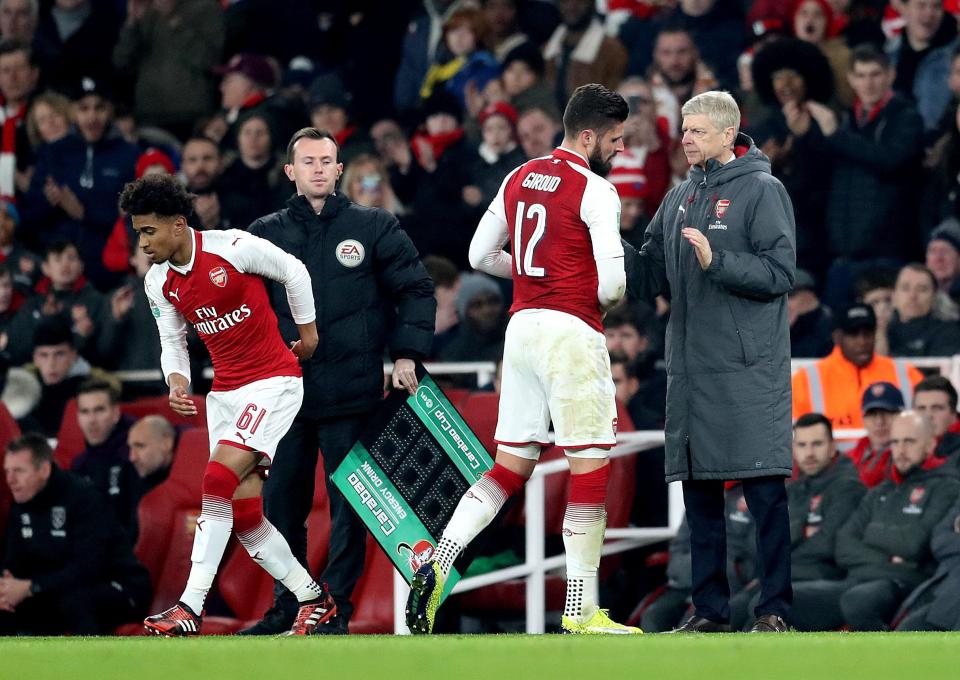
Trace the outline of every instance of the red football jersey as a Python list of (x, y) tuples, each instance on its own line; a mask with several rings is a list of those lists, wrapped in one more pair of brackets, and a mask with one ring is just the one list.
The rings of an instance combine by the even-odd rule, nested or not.
[(228, 391), (261, 379), (277, 376), (302, 376), (299, 363), (280, 335), (277, 319), (270, 304), (263, 277), (281, 281), (286, 287), (296, 323), (310, 323), (315, 317), (310, 279), (305, 267), (299, 260), (264, 240), (239, 230), (194, 232), (194, 247), (190, 263), (182, 267), (166, 262), (152, 266), (145, 279), (145, 288), (160, 331), (164, 376), (176, 371), (190, 377), (185, 342), (185, 319), (191, 323), (209, 350), (214, 368), (213, 391)]
[[(514, 293), (511, 314), (526, 309), (552, 309), (576, 316), (598, 331), (603, 331), (598, 294), (597, 258), (623, 254), (618, 235), (620, 203), (615, 187), (591, 171), (586, 160), (578, 154), (559, 147), (550, 156), (530, 160), (509, 174), (488, 210), (507, 225), (512, 249)], [(593, 230), (604, 233), (611, 253), (595, 253), (597, 239), (590, 236)]]

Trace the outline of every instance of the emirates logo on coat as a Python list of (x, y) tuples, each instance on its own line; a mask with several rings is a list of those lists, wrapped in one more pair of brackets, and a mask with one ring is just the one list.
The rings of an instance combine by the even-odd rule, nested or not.
[(730, 200), (725, 199), (721, 199), (716, 202), (715, 207), (715, 214), (718, 219), (722, 219), (724, 216), (730, 204)]
[(227, 273), (224, 267), (219, 266), (210, 270), (209, 277), (212, 283), (218, 287), (223, 288), (226, 286), (228, 279)]

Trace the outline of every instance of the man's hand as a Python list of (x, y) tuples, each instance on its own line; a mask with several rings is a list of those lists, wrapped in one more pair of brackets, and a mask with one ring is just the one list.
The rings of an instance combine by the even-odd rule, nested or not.
[(819, 126), (821, 131), (824, 136), (829, 136), (836, 132), (838, 125), (836, 114), (828, 107), (818, 102), (812, 101), (806, 102), (806, 109)]
[(412, 359), (403, 358), (395, 360), (392, 376), (392, 384), (395, 389), (406, 389), (411, 396), (416, 392), (418, 385), (415, 369), (415, 363)]
[(0, 579), (0, 610), (9, 612), (13, 612), (16, 608), (21, 603), (31, 595), (31, 591), (32, 581), (28, 579), (17, 579), (6, 569)]
[(134, 292), (132, 286), (126, 285), (117, 289), (111, 296), (111, 310), (113, 317), (116, 321), (122, 320), (132, 308), (134, 300)]
[(462, 194), (463, 201), (473, 207), (479, 206), (482, 201), (482, 193), (479, 187), (473, 185), (470, 185), (463, 187)]
[(795, 102), (789, 102), (784, 105), (782, 110), (788, 127), (792, 133), (798, 136), (804, 136), (808, 131), (810, 126), (811, 118), (809, 111), (799, 105)]
[(62, 311), (63, 307), (62, 303), (57, 299), (53, 293), (48, 293), (41, 308), (41, 315), (46, 316), (50, 316), (58, 314)]
[(694, 247), (696, 255), (702, 269), (707, 270), (710, 266), (712, 262), (712, 250), (709, 242), (705, 235), (697, 229), (692, 227), (686, 227), (681, 230), (681, 235)]
[(197, 415), (197, 408), (193, 401), (189, 398), (187, 391), (189, 384), (188, 378), (178, 373), (172, 373), (169, 377), (169, 403), (171, 407), (177, 414), (188, 417)]
[(78, 221), (82, 221), (85, 215), (85, 208), (74, 192), (67, 186), (63, 186), (59, 188), (61, 193), (60, 208), (71, 218)]
[(301, 363), (310, 359), (316, 350), (319, 340), (315, 322), (311, 322), (306, 324), (298, 324), (298, 330), (300, 335), (300, 339), (291, 343), (291, 350)]
[(73, 323), (73, 331), (78, 335), (85, 338), (90, 336), (94, 331), (94, 324), (85, 305), (75, 305), (71, 307), (71, 315)]

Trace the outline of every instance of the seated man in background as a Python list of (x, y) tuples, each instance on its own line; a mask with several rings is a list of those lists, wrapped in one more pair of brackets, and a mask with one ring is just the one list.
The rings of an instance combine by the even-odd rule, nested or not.
[(135, 419), (121, 413), (119, 405), (120, 392), (115, 386), (105, 380), (91, 379), (80, 385), (77, 395), (77, 421), (85, 442), (85, 448), (72, 462), (71, 471), (87, 480), (102, 493), (117, 519), (127, 532), (131, 543), (135, 543), (138, 531), (136, 514), (137, 496), (137, 474), (129, 459), (127, 435)]
[(898, 608), (909, 592), (933, 573), (935, 564), (930, 551), (930, 541), (933, 529), (955, 501), (960, 490), (960, 481), (935, 467), (939, 464), (932, 455), (934, 448), (933, 430), (930, 420), (914, 411), (904, 411), (894, 418), (891, 427), (891, 449), (894, 468), (890, 478), (866, 494), (856, 510), (836, 535), (836, 564), (847, 571), (847, 579), (809, 581), (794, 586), (793, 622), (808, 622), (807, 629), (834, 630), (845, 624), (858, 631), (883, 630), (887, 628)]
[(137, 503), (147, 493), (168, 478), (173, 463), (177, 440), (177, 430), (161, 415), (148, 415), (137, 421), (127, 432), (127, 446), (129, 450), (129, 461), (139, 477), (139, 483), (136, 494)]
[(915, 386), (914, 409), (931, 419), (937, 444), (935, 454), (939, 458), (950, 459), (954, 467), (960, 466), (960, 456), (955, 455), (960, 449), (960, 418), (957, 413), (958, 393), (948, 378), (941, 376), (930, 376)]
[(788, 309), (790, 325), (791, 347), (791, 357), (820, 358), (827, 356), (833, 349), (832, 333), (835, 325), (831, 311), (822, 304), (817, 294), (815, 281), (810, 273), (802, 269), (798, 269), (793, 290), (788, 295)]
[(8, 443), (4, 459), (5, 478), (14, 500), (6, 529), (6, 551), (0, 564), (0, 635), (45, 634), (100, 635), (110, 633), (117, 625), (137, 619), (145, 613), (151, 599), (151, 584), (148, 572), (137, 560), (124, 533), (101, 496), (88, 483), (60, 470), (52, 460), (52, 451), (43, 435), (26, 434)]
[[(829, 421), (822, 414), (812, 413), (800, 417), (794, 425), (793, 458), (799, 476), (787, 484), (791, 534), (791, 577), (795, 589), (800, 582), (841, 579), (845, 574), (835, 561), (836, 536), (839, 530), (852, 514), (866, 492), (851, 461), (838, 453)], [(753, 611), (759, 599), (759, 583), (753, 582), (731, 600), (731, 622), (734, 630), (744, 629), (749, 623), (749, 612)], [(807, 622), (802, 619), (803, 612), (794, 612), (791, 620), (795, 628), (804, 630), (815, 626), (815, 622)]]
[(861, 411), (863, 415), (863, 425), (868, 435), (855, 442), (857, 444), (847, 454), (854, 464), (864, 485), (868, 488), (873, 488), (889, 477), (892, 469), (889, 446), (890, 438), (890, 425), (896, 414), (905, 409), (902, 393), (892, 383), (880, 382), (869, 385), (863, 393)]

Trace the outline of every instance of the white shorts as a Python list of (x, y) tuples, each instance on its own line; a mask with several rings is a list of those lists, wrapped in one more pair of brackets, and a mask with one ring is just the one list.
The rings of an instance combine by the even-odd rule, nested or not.
[(208, 393), (206, 400), (208, 433), (211, 454), (220, 443), (255, 452), (262, 452), (266, 457), (259, 462), (262, 467), (270, 465), (278, 443), (288, 430), (301, 407), (303, 396), (303, 378), (290, 376), (277, 376), (253, 382), (234, 390)]
[(514, 447), (524, 447), (533, 444), (548, 445), (549, 423), (553, 422), (557, 446), (574, 453), (578, 449), (608, 449), (614, 445), (616, 413), (615, 394), (605, 337), (577, 317), (555, 310), (524, 310), (512, 316), (506, 331), (498, 421), (495, 436), (496, 443)]

